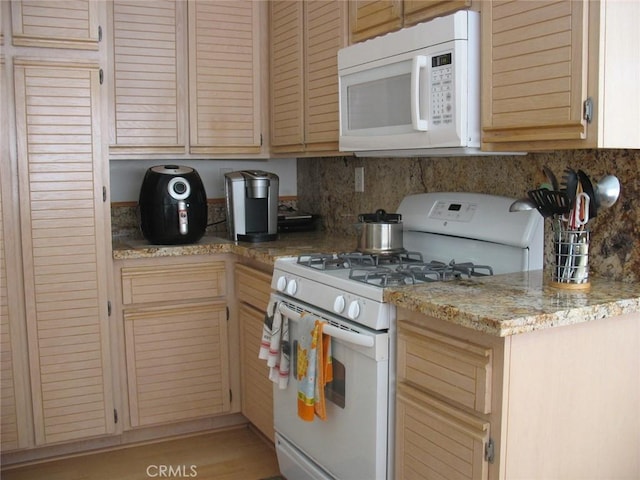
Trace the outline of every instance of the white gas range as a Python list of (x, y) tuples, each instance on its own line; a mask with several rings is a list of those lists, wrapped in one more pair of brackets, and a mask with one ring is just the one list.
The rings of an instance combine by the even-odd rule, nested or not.
[(395, 389), (395, 307), (383, 301), (384, 287), (441, 281), (542, 268), (543, 254), (543, 220), (537, 211), (510, 213), (511, 198), (467, 193), (428, 193), (404, 197), (397, 211), (402, 217), (405, 252), (392, 255), (366, 255), (358, 253), (324, 253), (277, 259), (272, 280), (272, 298), (285, 318), (289, 319), (290, 342), (296, 345), (299, 319), (309, 314), (326, 321), (325, 332), (332, 336), (333, 362), (339, 373), (328, 386), (327, 421), (302, 422), (296, 415), (297, 388), (294, 375), (285, 391), (274, 387), (274, 410), (277, 451), (281, 472), (288, 480), (309, 479), (393, 479), (393, 446)]

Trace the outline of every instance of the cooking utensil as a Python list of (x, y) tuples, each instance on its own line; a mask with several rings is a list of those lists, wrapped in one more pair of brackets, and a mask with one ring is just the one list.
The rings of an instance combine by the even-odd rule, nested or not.
[(618, 178), (612, 175), (605, 175), (596, 185), (594, 194), (595, 198), (595, 202), (599, 208), (609, 208), (616, 202), (620, 194), (620, 182)]
[(372, 214), (360, 214), (358, 217), (359, 223), (355, 226), (359, 235), (358, 240), (357, 251), (364, 253), (380, 255), (399, 253), (406, 251), (403, 246), (403, 227), (400, 214), (388, 214), (384, 210), (380, 209)]
[(590, 201), (587, 205), (589, 212), (588, 218), (594, 218), (597, 213), (597, 204), (595, 201), (595, 195), (593, 186), (591, 181), (586, 173), (582, 169), (577, 171), (579, 181), (582, 187), (583, 192), (588, 196)]
[(545, 218), (553, 215), (562, 215), (566, 213), (570, 210), (569, 199), (564, 191), (558, 191), (543, 189), (535, 189), (528, 192), (529, 198), (536, 204), (539, 211)]
[(557, 179), (555, 175), (547, 166), (543, 166), (543, 171), (551, 184), (553, 188), (553, 190), (557, 191), (560, 190), (560, 187)]
[(567, 167), (564, 172), (562, 185), (567, 196), (569, 200), (569, 207), (571, 208), (573, 205), (573, 201), (575, 197), (578, 184), (578, 176), (576, 172), (572, 168)]
[(562, 215), (562, 219), (568, 224), (570, 230), (582, 230), (589, 220), (589, 205), (591, 200), (586, 192), (581, 192), (576, 195), (575, 201), (571, 211)]
[(509, 210), (511, 212), (516, 212), (527, 211), (537, 209), (537, 204), (529, 198), (521, 198), (516, 200), (510, 205)]

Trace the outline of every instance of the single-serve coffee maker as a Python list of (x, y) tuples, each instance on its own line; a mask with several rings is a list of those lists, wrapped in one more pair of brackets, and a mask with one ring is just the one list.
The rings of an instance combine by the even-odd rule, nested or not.
[(258, 170), (245, 170), (225, 173), (225, 186), (227, 221), (230, 240), (257, 242), (270, 241), (277, 239), (277, 224), (279, 193), (279, 178), (276, 174)]

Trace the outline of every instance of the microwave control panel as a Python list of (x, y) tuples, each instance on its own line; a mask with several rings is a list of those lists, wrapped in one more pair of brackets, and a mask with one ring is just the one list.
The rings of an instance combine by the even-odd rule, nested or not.
[(452, 52), (449, 52), (431, 57), (431, 118), (433, 125), (441, 125), (452, 124), (454, 121), (454, 107), (453, 102), (454, 96), (454, 92)]

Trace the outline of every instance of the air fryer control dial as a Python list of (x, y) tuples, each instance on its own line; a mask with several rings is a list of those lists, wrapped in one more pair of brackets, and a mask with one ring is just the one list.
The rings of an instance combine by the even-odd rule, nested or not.
[(181, 177), (173, 177), (169, 182), (167, 186), (169, 194), (171, 197), (177, 200), (184, 200), (190, 195), (191, 191), (190, 184), (185, 178)]

